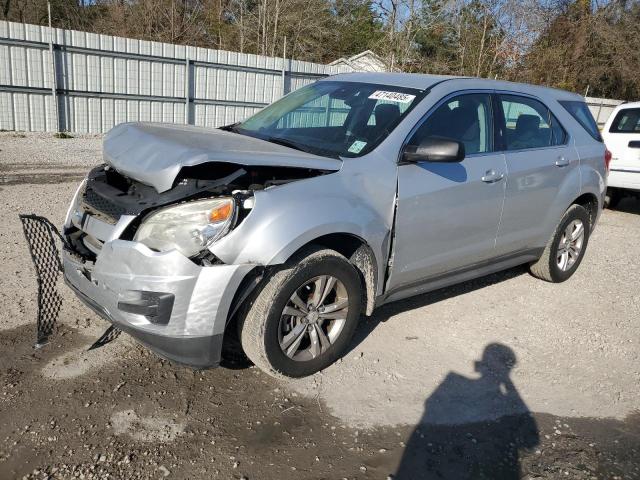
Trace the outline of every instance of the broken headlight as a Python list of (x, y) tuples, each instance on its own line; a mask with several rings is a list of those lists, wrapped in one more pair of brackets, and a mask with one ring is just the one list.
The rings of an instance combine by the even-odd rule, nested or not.
[(153, 249), (160, 251), (165, 251), (176, 249), (184, 255), (190, 257), (200, 252), (217, 240), (228, 233), (232, 226), (235, 213), (235, 203), (233, 199), (227, 197), (194, 201), (161, 209), (147, 216), (142, 222), (136, 233), (134, 240), (140, 242)]
[(64, 226), (68, 228), (72, 225), (74, 216), (77, 216), (76, 221), (80, 222), (83, 213), (79, 211), (83, 199), (83, 195), (87, 182), (86, 178), (81, 181), (81, 182), (77, 188), (66, 214)]

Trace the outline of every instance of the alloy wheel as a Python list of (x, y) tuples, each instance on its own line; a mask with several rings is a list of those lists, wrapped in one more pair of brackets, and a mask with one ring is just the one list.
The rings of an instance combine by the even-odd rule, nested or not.
[(321, 275), (307, 281), (294, 291), (284, 308), (281, 315), (278, 333), (280, 348), (290, 358), (296, 361), (307, 361), (317, 358), (325, 353), (337, 339), (342, 332), (348, 315), (349, 301), (347, 291), (343, 283), (335, 277), (330, 275)]
[(569, 223), (565, 229), (560, 239), (557, 251), (557, 264), (560, 270), (565, 271), (570, 270), (580, 257), (584, 243), (585, 231), (583, 222), (579, 218)]

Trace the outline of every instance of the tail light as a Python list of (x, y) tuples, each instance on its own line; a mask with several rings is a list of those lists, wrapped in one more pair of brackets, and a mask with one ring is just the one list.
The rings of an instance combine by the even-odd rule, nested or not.
[(612, 159), (612, 152), (607, 149), (605, 149), (604, 160), (605, 164), (606, 172), (609, 173), (610, 167), (610, 163)]

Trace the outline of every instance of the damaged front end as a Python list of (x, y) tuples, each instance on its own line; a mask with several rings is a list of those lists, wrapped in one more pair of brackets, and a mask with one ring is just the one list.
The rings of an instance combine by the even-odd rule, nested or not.
[(171, 233), (189, 237), (184, 243), (194, 240), (192, 245), (172, 245), (196, 263), (208, 266), (217, 262), (205, 248), (241, 223), (254, 206), (254, 192), (325, 173), (320, 171), (299, 168), (266, 166), (243, 166), (217, 162), (183, 168), (176, 178), (173, 188), (161, 193), (154, 188), (121, 174), (108, 165), (97, 166), (89, 174), (85, 185), (74, 201), (65, 224), (65, 235), (72, 246), (85, 257), (93, 259), (99, 254), (105, 241), (116, 239), (140, 241), (155, 250), (171, 249), (171, 241), (164, 245), (147, 238), (144, 232), (140, 232), (141, 226), (157, 221), (160, 212), (170, 212), (171, 207), (183, 216), (198, 213), (186, 211), (190, 206), (213, 201), (211, 212), (217, 216), (212, 223), (204, 222), (187, 231)]
[[(140, 153), (118, 144), (120, 155), (130, 157), (127, 162), (114, 154), (113, 134), (105, 143), (105, 164), (93, 169), (77, 191), (68, 212), (61, 238), (64, 243), (61, 264), (66, 283), (83, 302), (118, 328), (128, 333), (163, 357), (196, 367), (215, 367), (220, 361), (223, 336), (238, 289), (249, 273), (259, 265), (251, 263), (225, 264), (211, 253), (209, 247), (241, 223), (251, 213), (255, 201), (254, 192), (302, 179), (329, 173), (337, 168), (321, 169), (313, 159), (300, 162), (301, 166), (279, 165), (269, 156), (264, 159), (249, 158), (250, 149), (244, 148), (246, 161), (227, 162), (213, 159), (191, 147), (176, 148), (177, 139), (166, 150), (167, 158), (142, 172), (136, 162)], [(128, 125), (129, 130), (154, 130), (152, 126)], [(165, 168), (172, 154), (177, 156), (173, 161), (181, 168)], [(207, 131), (213, 137), (231, 134)], [(144, 150), (155, 149), (158, 145), (147, 145)], [(167, 176), (173, 177), (167, 189)]]

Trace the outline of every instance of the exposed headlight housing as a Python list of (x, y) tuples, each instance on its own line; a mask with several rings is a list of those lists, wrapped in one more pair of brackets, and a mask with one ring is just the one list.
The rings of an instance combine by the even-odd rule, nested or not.
[(142, 243), (151, 248), (162, 252), (176, 249), (185, 256), (190, 257), (199, 253), (220, 238), (228, 233), (232, 226), (235, 216), (236, 206), (233, 198), (225, 197), (219, 198), (193, 201), (161, 209), (152, 213), (144, 219), (137, 231), (134, 240)]
[(73, 216), (75, 215), (79, 216), (78, 221), (81, 219), (81, 212), (79, 212), (80, 206), (82, 202), (83, 198), (84, 191), (87, 183), (87, 177), (80, 182), (80, 183), (76, 190), (66, 214), (64, 226), (67, 228), (73, 224)]

